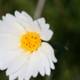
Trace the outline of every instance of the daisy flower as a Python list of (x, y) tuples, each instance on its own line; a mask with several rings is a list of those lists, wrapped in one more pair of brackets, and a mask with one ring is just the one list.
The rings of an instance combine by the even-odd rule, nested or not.
[(49, 24), (46, 23), (44, 18), (41, 18), (33, 21), (33, 19), (27, 13), (23, 11), (21, 12), (15, 11), (15, 16), (14, 16), (10, 14), (9, 13), (2, 17), (2, 20), (0, 20), (0, 70), (6, 70), (6, 75), (9, 76), (9, 80), (16, 80), (14, 79), (23, 80), (30, 80), (31, 77), (35, 77), (39, 74), (38, 73), (42, 76), (46, 75), (50, 75), (51, 71), (51, 69), (55, 69), (54, 63), (58, 62), (54, 54), (54, 50), (51, 46), (51, 45), (47, 43), (51, 38), (53, 34), (52, 30), (50, 28)]

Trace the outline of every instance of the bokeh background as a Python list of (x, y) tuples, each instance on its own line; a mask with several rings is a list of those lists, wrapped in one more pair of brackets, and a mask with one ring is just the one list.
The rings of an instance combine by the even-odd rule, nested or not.
[[(32, 77), (31, 80), (80, 80), (80, 46), (79, 48), (80, 44), (80, 0), (0, 0), (0, 18), (7, 13), (15, 14), (14, 13), (15, 10), (22, 11), (22, 10), (26, 11), (35, 19), (39, 17), (44, 17), (46, 18), (46, 22), (48, 22), (51, 26), (51, 28), (54, 32), (54, 34), (52, 38), (49, 42), (53, 47), (55, 50), (55, 54), (58, 60), (58, 63), (55, 64), (56, 68), (54, 71), (52, 69), (51, 74), (50, 76), (41, 77), (39, 74), (37, 78), (33, 79)], [(0, 80), (8, 80), (8, 77), (5, 75), (5, 71), (0, 71)], [(41, 11), (38, 9), (37, 10), (37, 6), (39, 8), (40, 5), (42, 6)], [(38, 3), (40, 2), (40, 4)], [(43, 2), (43, 6), (42, 4)]]

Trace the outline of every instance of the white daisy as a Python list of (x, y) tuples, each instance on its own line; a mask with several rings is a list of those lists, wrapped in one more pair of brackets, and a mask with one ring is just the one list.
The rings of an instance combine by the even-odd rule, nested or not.
[(51, 38), (53, 34), (52, 30), (50, 28), (48, 23), (47, 25), (44, 18), (42, 18), (38, 19), (33, 21), (33, 20), (26, 12), (22, 11), (21, 13), (17, 11), (15, 11), (15, 16), (14, 16), (10, 14), (5, 14), (7, 15), (2, 17), (3, 20), (0, 21), (0, 68), (1, 70), (5, 70), (6, 68), (6, 75), (9, 76), (9, 80), (15, 80), (17, 78), (19, 80), (30, 80), (31, 77), (35, 77), (39, 74), (38, 73), (42, 75), (42, 76), (46, 75), (50, 75), (51, 69), (55, 69), (54, 63), (58, 62), (54, 54), (54, 49), (45, 41), (49, 41)]

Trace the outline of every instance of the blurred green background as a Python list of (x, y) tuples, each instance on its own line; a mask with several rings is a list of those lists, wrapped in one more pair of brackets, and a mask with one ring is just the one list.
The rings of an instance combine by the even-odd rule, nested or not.
[[(80, 0), (46, 0), (41, 16), (41, 17), (45, 17), (47, 22), (51, 25), (51, 29), (54, 31), (54, 35), (52, 39), (49, 42), (53, 47), (55, 50), (55, 54), (58, 60), (58, 63), (55, 64), (56, 68), (54, 71), (52, 71), (50, 76), (41, 77), (39, 74), (37, 78), (33, 79), (32, 77), (31, 80), (80, 80), (80, 46), (79, 48), (80, 44)], [(7, 14), (5, 13), (10, 13), (14, 14), (14, 12), (15, 10), (22, 11), (22, 10), (27, 11), (33, 18), (34, 16), (34, 15), (36, 8), (38, 0), (0, 0), (0, 18), (3, 15)], [(5, 72), (6, 71), (0, 71), (0, 80), (8, 80), (8, 77), (6, 77)]]

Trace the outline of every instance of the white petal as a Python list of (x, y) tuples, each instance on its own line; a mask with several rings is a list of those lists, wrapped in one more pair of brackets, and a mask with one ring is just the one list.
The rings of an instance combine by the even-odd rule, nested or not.
[[(50, 75), (51, 70), (50, 72), (50, 66), (48, 58), (44, 55), (44, 53), (41, 49), (40, 47), (36, 53), (38, 56), (34, 57), (36, 58), (36, 61), (34, 61), (38, 63), (35, 65), (38, 65), (37, 69), (38, 67), (38, 71), (43, 77), (46, 73), (46, 75)], [(44, 65), (44, 63), (45, 63), (45, 64)]]
[(54, 53), (54, 49), (50, 46), (52, 45), (47, 44), (49, 43), (44, 42), (43, 41), (41, 50), (46, 53), (43, 54), (47, 55), (55, 64), (57, 61), (57, 60)]
[(18, 80), (24, 80), (24, 77), (23, 79), (20, 75), (18, 78)]
[[(32, 74), (33, 75), (35, 68), (35, 64), (36, 66), (35, 61), (33, 53), (30, 58), (28, 66), (25, 71), (25, 75), (26, 73), (25, 78), (26, 80), (31, 78)], [(37, 73), (36, 76), (38, 74), (38, 70), (36, 73)], [(37, 70), (37, 69), (36, 68), (36, 70)]]
[(41, 31), (40, 36), (41, 34), (41, 39), (45, 41), (49, 41), (52, 37), (53, 33), (52, 30), (48, 29), (49, 30), (45, 30)]
[(12, 62), (16, 57), (20, 55), (20, 51), (18, 49), (16, 50), (15, 48), (14, 50), (8, 51), (1, 51), (0, 54), (0, 69), (2, 70), (7, 69), (9, 64), (13, 63)]
[(34, 21), (35, 25), (40, 27), (41, 30), (48, 30), (50, 26), (51, 25), (47, 24), (44, 18), (39, 18), (41, 19), (38, 19)]
[(32, 75), (34, 78), (37, 77), (38, 73), (37, 68), (33, 71), (33, 75)]
[[(31, 55), (29, 59), (28, 57), (28, 61), (27, 59), (26, 62), (22, 67), (22, 68), (18, 70), (20, 71), (18, 71), (14, 74), (12, 75), (19, 76), (20, 76), (26, 80), (29, 80), (33, 74), (34, 73), (34, 69), (36, 69), (37, 70), (35, 66), (38, 66), (34, 63), (37, 61), (36, 57), (33, 57), (36, 55)], [(38, 70), (37, 72), (36, 76), (38, 74)], [(35, 62), (35, 60), (36, 60), (36, 61)]]
[[(37, 51), (32, 58), (32, 64), (34, 64), (33, 69), (34, 67), (33, 72), (33, 77), (35, 77), (36, 77), (38, 73), (39, 72), (43, 77), (45, 74), (45, 68), (44, 70), (45, 66), (44, 68), (45, 64), (44, 66), (45, 58), (46, 57), (42, 57), (45, 55), (42, 55), (40, 51)], [(34, 62), (33, 63), (33, 61), (34, 61)], [(35, 76), (35, 75), (36, 75), (36, 76)]]
[(33, 21), (32, 19), (28, 19), (26, 16), (21, 13), (17, 11), (15, 11), (15, 16), (17, 20), (21, 25), (25, 27), (31, 25), (32, 25)]
[[(49, 62), (49, 65), (51, 69), (55, 69), (55, 68), (54, 64), (56, 61), (57, 63), (57, 60), (54, 54), (54, 51), (51, 46), (47, 43), (43, 42), (40, 49), (45, 56), (46, 56)], [(54, 63), (53, 63), (53, 62), (54, 62)]]
[[(14, 76), (14, 78), (18, 78), (16, 77), (20, 78), (20, 77), (24, 79), (25, 79), (25, 74), (26, 76), (25, 72), (28, 68), (29, 60), (29, 56), (27, 55), (23, 58), (26, 58), (26, 60), (22, 60), (22, 58), (21, 59), (23, 62), (24, 63), (21, 67), (20, 65), (22, 64), (19, 64), (20, 68), (15, 72), (15, 70), (13, 74), (12, 72), (8, 74), (10, 75), (8, 76)], [(16, 60), (15, 59), (15, 61), (16, 61)], [(15, 66), (15, 65), (14, 64), (14, 66)], [(17, 69), (17, 66), (16, 67)], [(14, 69), (14, 68), (13, 67), (13, 69)]]
[(11, 75), (13, 75), (17, 77), (19, 77), (19, 76), (24, 79), (27, 80), (29, 80), (30, 79), (32, 75), (32, 71), (31, 67), (27, 64), (26, 63), (15, 73)]
[(18, 37), (15, 36), (10, 34), (0, 34), (0, 51), (4, 50), (2, 51), (7, 50), (9, 50), (18, 48), (19, 44), (18, 46)]
[(21, 13), (24, 17), (25, 15), (25, 18), (31, 22), (34, 20), (32, 18), (27, 12), (23, 11)]
[(44, 18), (41, 18), (36, 20), (35, 19), (34, 24), (40, 28), (40, 35), (42, 40), (49, 41), (51, 38), (53, 34), (53, 31), (49, 29), (50, 25), (46, 23)]
[(31, 78), (32, 74), (32, 68), (30, 66), (26, 72), (25, 76), (25, 80), (29, 80)]
[(25, 30), (29, 32), (30, 31), (35, 31), (39, 32), (40, 31), (38, 26), (35, 26), (32, 19), (28, 14), (24, 12), (21, 13), (17, 11), (16, 10), (15, 15), (17, 20), (25, 29)]
[[(30, 58), (32, 59), (31, 62), (33, 70), (33, 78), (35, 74), (34, 71), (37, 72), (35, 71), (39, 72), (43, 77), (45, 74), (50, 75), (50, 68), (48, 58), (44, 55), (42, 51), (40, 51), (40, 49)], [(44, 63), (45, 63), (45, 64), (44, 65)]]
[(10, 75), (9, 78), (9, 80), (14, 80), (18, 77), (16, 77), (12, 75)]
[(15, 14), (16, 18), (20, 18), (19, 19), (24, 21), (30, 24), (31, 23), (34, 21), (29, 17), (29, 14), (27, 17), (23, 14), (17, 11), (15, 11)]
[(51, 57), (48, 57), (51, 69), (55, 70), (53, 69), (55, 69), (55, 65), (54, 64), (50, 58)]
[(9, 66), (8, 64), (8, 70), (7, 68), (6, 74), (9, 75), (14, 73), (19, 70), (22, 66), (24, 64), (25, 64), (27, 59), (26, 59), (28, 55), (26, 55), (23, 53), (21, 54), (14, 59), (12, 61), (10, 64)]
[(0, 32), (3, 33), (8, 33), (16, 35), (20, 35), (21, 33), (25, 32), (24, 27), (23, 29), (22, 25), (20, 25), (17, 21), (15, 17), (10, 14), (5, 14), (7, 15), (3, 17), (3, 21), (0, 22), (0, 27), (1, 25), (0, 30)]

